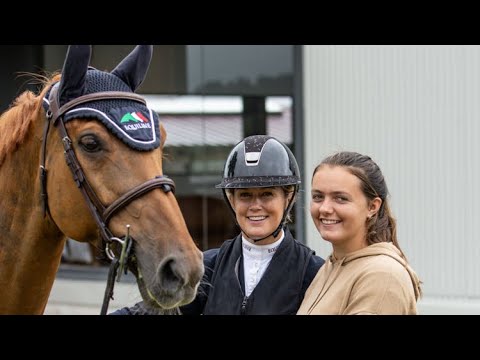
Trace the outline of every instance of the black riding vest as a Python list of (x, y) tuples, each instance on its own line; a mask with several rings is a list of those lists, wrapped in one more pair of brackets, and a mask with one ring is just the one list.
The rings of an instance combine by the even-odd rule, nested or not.
[(307, 266), (312, 255), (313, 251), (297, 241), (287, 231), (284, 239), (275, 253), (263, 276), (248, 298), (244, 294), (244, 289), (240, 282), (238, 272), (244, 267), (240, 265), (243, 260), (242, 253), (242, 240), (241, 235), (234, 239), (228, 240), (221, 246), (216, 261), (211, 282), (212, 286), (203, 312), (206, 316), (210, 314), (221, 315), (265, 315), (270, 314), (279, 315), (296, 314), (301, 302), (301, 290)]

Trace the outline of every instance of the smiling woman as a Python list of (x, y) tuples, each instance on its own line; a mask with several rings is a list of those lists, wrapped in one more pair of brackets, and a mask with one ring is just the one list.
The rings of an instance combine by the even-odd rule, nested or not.
[(323, 239), (332, 244), (333, 252), (315, 278), (307, 291), (298, 314), (417, 314), (416, 302), (421, 295), (420, 281), (408, 262), (398, 243), (396, 231), (396, 222), (391, 213), (386, 182), (379, 167), (370, 157), (352, 152), (340, 152), (324, 159), (315, 169), (312, 180), (312, 189), (310, 210), (312, 219)]

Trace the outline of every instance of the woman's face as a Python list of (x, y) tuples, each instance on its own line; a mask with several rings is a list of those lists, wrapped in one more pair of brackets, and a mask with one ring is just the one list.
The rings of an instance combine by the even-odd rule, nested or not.
[(312, 218), (323, 239), (332, 243), (335, 252), (348, 253), (367, 246), (366, 237), (367, 219), (377, 211), (381, 203), (379, 198), (370, 204), (361, 189), (361, 180), (344, 168), (345, 167), (324, 165), (315, 174), (312, 180), (312, 186), (310, 210)]
[[(281, 222), (284, 211), (288, 204), (288, 200), (282, 187), (270, 187), (268, 188), (258, 188), (236, 189), (234, 191), (233, 196), (229, 196), (231, 205), (235, 212), (237, 221), (245, 237), (253, 240), (265, 237), (273, 233)], [(267, 240), (274, 240), (272, 239), (264, 239)]]

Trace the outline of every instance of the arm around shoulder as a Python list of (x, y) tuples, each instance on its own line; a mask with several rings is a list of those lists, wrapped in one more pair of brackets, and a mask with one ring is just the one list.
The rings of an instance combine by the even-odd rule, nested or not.
[(139, 302), (134, 305), (135, 306), (129, 307), (125, 307), (117, 310), (108, 314), (109, 315), (150, 315), (143, 305), (143, 302)]

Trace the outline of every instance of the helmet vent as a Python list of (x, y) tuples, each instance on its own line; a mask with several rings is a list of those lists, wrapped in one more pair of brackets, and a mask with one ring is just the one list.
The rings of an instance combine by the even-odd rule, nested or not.
[(245, 161), (247, 166), (257, 166), (260, 158), (261, 152), (247, 152), (249, 153), (245, 153)]

